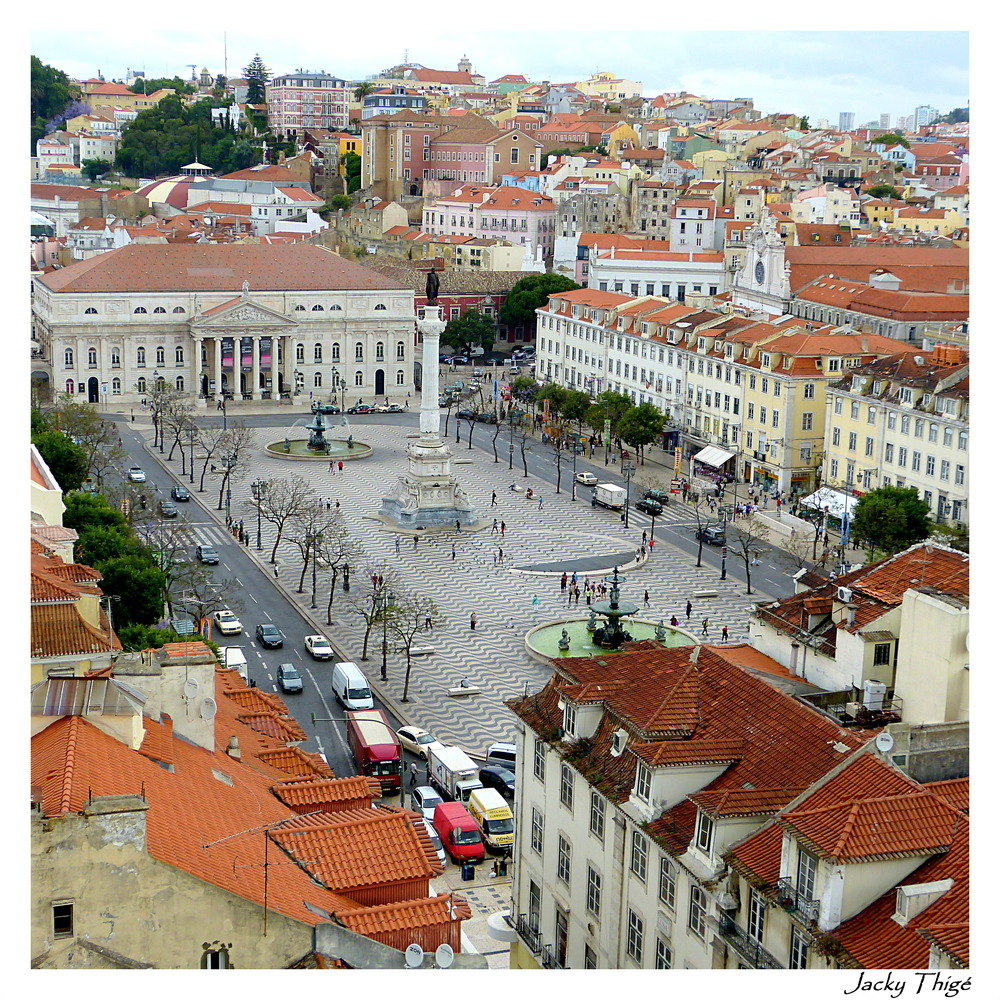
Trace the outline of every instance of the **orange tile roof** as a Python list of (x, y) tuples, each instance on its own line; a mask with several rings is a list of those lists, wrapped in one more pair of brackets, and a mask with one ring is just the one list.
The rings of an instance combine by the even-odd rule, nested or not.
[(349, 930), (379, 940), (384, 936), (402, 930), (410, 930), (426, 925), (436, 925), (450, 918), (452, 911), (458, 919), (469, 919), (472, 915), (471, 907), (462, 897), (451, 894), (441, 894), (436, 896), (347, 911), (335, 914)]
[(969, 812), (970, 802), (969, 796), (970, 790), (970, 782), (968, 777), (926, 782), (923, 787), (946, 801), (956, 808), (965, 812)]
[(274, 793), (283, 803), (296, 810), (326, 806), (329, 812), (345, 809), (356, 809), (365, 807), (381, 796), (381, 788), (377, 779), (361, 775), (334, 779), (320, 779), (302, 778), (287, 781), (275, 786)]
[(773, 814), (777, 812), (805, 790), (801, 785), (789, 788), (765, 789), (753, 789), (733, 788), (716, 791), (699, 792), (688, 796), (697, 807), (711, 816), (746, 816), (762, 814)]
[[(30, 613), (31, 657), (38, 658), (69, 656), (85, 656), (89, 654), (111, 652), (122, 648), (116, 635), (108, 628), (101, 630), (96, 628), (83, 619), (74, 604), (46, 604), (33, 606)], [(102, 611), (102, 624), (108, 621)]]

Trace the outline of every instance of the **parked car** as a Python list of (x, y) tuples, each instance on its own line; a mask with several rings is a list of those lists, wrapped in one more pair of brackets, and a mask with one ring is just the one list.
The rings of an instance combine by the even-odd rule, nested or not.
[(670, 497), (670, 493), (667, 491), (656, 489), (650, 489), (645, 491), (644, 495), (644, 499), (652, 500), (657, 502), (664, 506), (668, 504)]
[(443, 351), (439, 353), (439, 361), (443, 363), (449, 361), (453, 354), (449, 351)]
[(196, 557), (201, 563), (211, 565), (217, 565), (219, 562), (219, 554), (213, 546), (203, 545), (199, 545), (196, 549)]
[(707, 544), (720, 546), (725, 544), (726, 538), (724, 528), (716, 525), (710, 525), (697, 530), (695, 539), (699, 539)]
[(400, 404), (396, 403), (389, 403), (383, 412), (394, 413), (399, 413), (404, 412), (404, 408)]
[(348, 408), (346, 412), (349, 414), (368, 414), (374, 412), (374, 407), (368, 404), (356, 404), (356, 405)]
[(214, 612), (213, 618), (220, 633), (224, 635), (236, 635), (242, 632), (242, 624), (232, 611), (225, 609)]
[(480, 367), (473, 368), (473, 376), (478, 378), (483, 377), (485, 373), (484, 369)]
[(461, 380), (456, 380), (443, 386), (443, 391), (446, 393), (454, 391), (460, 391), (466, 388), (465, 382)]
[(436, 806), (432, 822), (440, 837), (443, 845), (454, 861), (458, 862), (467, 861), (480, 862), (486, 856), (480, 829), (466, 807), (461, 802), (442, 802)]
[(521, 369), (517, 365), (513, 365), (510, 369), (509, 374), (512, 376), (517, 376), (521, 374)]
[(513, 798), (516, 779), (514, 773), (507, 769), (498, 765), (487, 765), (479, 770), (479, 778), (484, 787), (497, 789), (503, 795)]
[(293, 664), (289, 663), (283, 663), (278, 665), (277, 670), (277, 682), (284, 693), (301, 693), (303, 689), (303, 683), (302, 678)]
[(455, 414), (457, 418), (472, 421), (477, 417), (475, 411), (468, 409), (458, 409)]
[(285, 637), (281, 631), (274, 625), (269, 623), (261, 623), (256, 628), (256, 638), (265, 648), (279, 648), (283, 647)]
[(306, 650), (314, 660), (331, 660), (334, 656), (334, 651), (328, 639), (322, 635), (317, 634), (306, 636), (304, 641)]
[(341, 411), (339, 406), (333, 403), (314, 402), (311, 408), (313, 413), (318, 413), (326, 415), (333, 415), (340, 414)]
[(411, 807), (414, 811), (419, 812), (428, 820), (433, 819), (434, 808), (444, 800), (435, 789), (428, 785), (415, 786), (411, 791)]
[(469, 365), (469, 358), (465, 356), (454, 356), (456, 357), (451, 358), (449, 363), (453, 365)]
[(174, 518), (178, 517), (178, 510), (176, 504), (171, 500), (161, 500), (158, 504), (160, 515), (165, 518)]
[(136, 466), (137, 467), (131, 467), (128, 471), (127, 476), (130, 481), (138, 483), (146, 482), (146, 474), (141, 468)]
[(443, 745), (428, 731), (416, 726), (405, 726), (396, 731), (399, 741), (403, 747), (427, 760), (429, 747), (435, 747), (439, 748)]
[(517, 753), (515, 744), (507, 742), (495, 742), (488, 748), (486, 756), (486, 765), (498, 765), (516, 774), (516, 761)]
[(653, 516), (658, 516), (662, 514), (663, 510), (663, 505), (656, 501), (648, 498), (644, 498), (637, 501), (634, 505), (636, 509)]
[(498, 421), (496, 414), (489, 412), (481, 412), (475, 415), (475, 419), (477, 422), (481, 422), (489, 424), (496, 424)]
[(586, 486), (595, 486), (598, 482), (598, 478), (593, 472), (579, 472), (575, 477), (576, 482)]
[(428, 836), (440, 862), (444, 865), (447, 861), (447, 857), (439, 836), (431, 821), (433, 814), (432, 812), (431, 817), (424, 816), (423, 823)]
[(176, 485), (171, 490), (171, 498), (176, 501), (181, 502), (186, 502), (190, 501), (190, 494), (187, 488), (181, 485)]

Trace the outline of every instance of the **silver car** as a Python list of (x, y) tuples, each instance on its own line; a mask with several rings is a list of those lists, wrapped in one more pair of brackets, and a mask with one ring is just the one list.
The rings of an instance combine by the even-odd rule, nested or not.
[(427, 785), (414, 787), (411, 792), (411, 807), (413, 811), (420, 812), (425, 819), (432, 821), (435, 807), (444, 800), (433, 787)]

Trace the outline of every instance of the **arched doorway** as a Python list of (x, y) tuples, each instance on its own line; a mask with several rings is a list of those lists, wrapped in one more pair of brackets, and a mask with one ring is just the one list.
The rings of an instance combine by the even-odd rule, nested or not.
[(201, 393), (200, 393), (202, 397), (208, 397), (209, 393), (209, 380), (207, 374), (203, 374), (201, 377)]
[(44, 371), (35, 371), (31, 373), (31, 397), (33, 403), (46, 403), (51, 401), (52, 395), (50, 380), (48, 373)]
[(414, 183), (410, 185), (410, 190), (409, 192), (411, 196), (416, 196), (419, 192), (418, 185)]
[(99, 383), (97, 377), (89, 377), (87, 384), (87, 398), (89, 403), (97, 403), (99, 400)]
[(383, 369), (377, 369), (375, 373), (375, 395), (377, 396), (385, 394), (385, 373)]

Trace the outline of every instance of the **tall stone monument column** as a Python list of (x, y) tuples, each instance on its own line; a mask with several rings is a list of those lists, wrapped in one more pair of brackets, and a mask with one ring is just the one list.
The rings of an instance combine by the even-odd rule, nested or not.
[(451, 473), (451, 452), (440, 436), (439, 383), (439, 342), (445, 325), (436, 302), (436, 274), (432, 271), (434, 279), (433, 291), (430, 276), (428, 280), (428, 300), (434, 302), (425, 307), (423, 318), (417, 320), (417, 327), (422, 337), (422, 393), (418, 439), (407, 447), (408, 468), (406, 473), (399, 477), (392, 495), (383, 499), (381, 515), (399, 527), (418, 528), (477, 524), (478, 518), (468, 502), (467, 496)]

